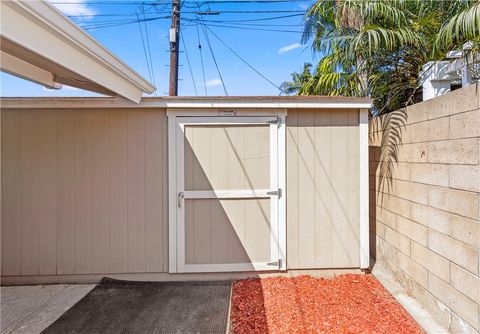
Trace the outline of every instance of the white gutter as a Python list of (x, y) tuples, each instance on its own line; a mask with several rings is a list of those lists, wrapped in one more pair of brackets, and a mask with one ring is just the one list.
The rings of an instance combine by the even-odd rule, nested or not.
[(1, 36), (25, 49), (53, 62), (106, 89), (135, 102), (139, 102), (143, 93), (151, 93), (155, 91), (155, 87), (108, 50), (53, 6), (44, 1), (1, 1)]

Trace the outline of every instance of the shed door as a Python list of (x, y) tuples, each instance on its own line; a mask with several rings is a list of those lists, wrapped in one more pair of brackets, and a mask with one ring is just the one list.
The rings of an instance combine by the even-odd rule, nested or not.
[(271, 270), (279, 270), (282, 264), (279, 258), (279, 248), (285, 248), (279, 241), (279, 199), (281, 195), (278, 179), (278, 125), (276, 117), (176, 117), (176, 200), (177, 204), (176, 227), (176, 240), (177, 272), (213, 272)]

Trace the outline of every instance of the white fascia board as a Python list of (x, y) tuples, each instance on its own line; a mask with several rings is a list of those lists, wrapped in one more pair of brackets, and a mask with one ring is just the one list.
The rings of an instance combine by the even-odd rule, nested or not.
[(359, 159), (359, 194), (360, 192), (359, 201), (360, 227), (360, 269), (368, 269), (370, 266), (369, 223), (369, 153), (368, 130), (369, 123), (368, 118), (368, 109), (359, 109), (359, 150), (360, 154)]
[(1, 35), (24, 48), (56, 63), (119, 95), (138, 103), (141, 99), (143, 92), (152, 93), (156, 88), (110, 52), (78, 26), (46, 1), (1, 1), (2, 14)]
[(54, 78), (53, 74), (40, 68), (33, 65), (21, 59), (15, 57), (7, 53), (0, 51), (0, 69), (3, 71), (21, 78), (31, 81), (49, 88), (57, 89), (62, 86), (54, 82)]
[(288, 102), (269, 102), (265, 103), (261, 102), (210, 102), (212, 103), (204, 102), (197, 102), (180, 101), (176, 102), (169, 102), (161, 103), (162, 106), (169, 108), (218, 108), (222, 109), (251, 108), (282, 108), (305, 109), (344, 109), (351, 108), (356, 109), (371, 108), (371, 104), (361, 104), (339, 103), (320, 103), (310, 102), (306, 103)]
[(276, 101), (272, 99), (259, 100), (247, 97), (236, 100), (207, 99), (199, 100), (180, 97), (174, 100), (170, 99), (154, 98), (143, 98), (139, 105), (122, 99), (112, 98), (94, 98), (77, 97), (73, 98), (2, 98), (2, 108), (14, 108), (18, 107), (27, 108), (63, 108), (67, 107), (74, 108), (157, 108), (180, 109), (244, 109), (289, 109), (370, 109), (372, 105), (371, 99), (347, 99), (338, 101), (326, 99), (322, 100), (314, 101), (307, 99), (303, 101), (298, 99)]

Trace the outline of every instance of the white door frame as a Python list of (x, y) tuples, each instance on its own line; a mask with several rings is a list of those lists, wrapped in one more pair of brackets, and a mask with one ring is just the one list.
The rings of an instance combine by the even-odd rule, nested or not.
[[(261, 111), (237, 111), (228, 116), (223, 112), (216, 111), (186, 110), (167, 110), (168, 122), (168, 148), (169, 170), (169, 273), (186, 272), (217, 272), (240, 271), (263, 270), (286, 270), (286, 195), (285, 188), (286, 184), (285, 175), (286, 166), (285, 153), (285, 127), (286, 109), (281, 109)], [(281, 195), (271, 202), (271, 222), (278, 221), (272, 225), (272, 234), (278, 242), (272, 242), (272, 262), (278, 262), (278, 266), (273, 266), (266, 263), (253, 263), (201, 264), (197, 265), (185, 264), (185, 247), (183, 238), (178, 238), (179, 234), (184, 236), (184, 211), (178, 207), (178, 189), (183, 189), (183, 177), (179, 177), (183, 172), (184, 146), (177, 143), (183, 143), (184, 139), (183, 126), (187, 124), (213, 124), (217, 125), (228, 124), (263, 124), (273, 120), (277, 120), (277, 124), (271, 124), (270, 139), (270, 148), (271, 154), (277, 168), (271, 168), (271, 177), (270, 184), (281, 190)], [(185, 198), (229, 198), (233, 195), (237, 198), (268, 198), (273, 196), (266, 193), (273, 189), (258, 189), (254, 191), (249, 190), (232, 192), (223, 190), (214, 191), (192, 192), (184, 191)]]

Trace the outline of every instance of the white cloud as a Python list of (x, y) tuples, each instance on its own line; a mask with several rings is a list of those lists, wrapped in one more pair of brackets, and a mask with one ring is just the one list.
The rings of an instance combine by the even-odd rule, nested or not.
[(220, 79), (216, 78), (216, 79), (207, 80), (205, 83), (205, 86), (209, 87), (218, 86), (222, 84), (222, 81)]
[(86, 16), (87, 19), (91, 17), (96, 14), (96, 11), (86, 5), (84, 0), (62, 0), (61, 3), (55, 3), (55, 0), (48, 0), (54, 3), (52, 4), (66, 15), (69, 16)]
[(300, 48), (303, 46), (299, 43), (294, 43), (280, 48), (277, 53), (279, 54), (283, 54), (298, 48)]

